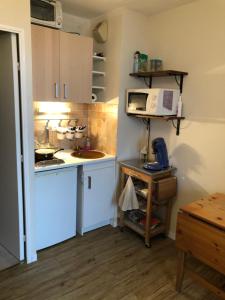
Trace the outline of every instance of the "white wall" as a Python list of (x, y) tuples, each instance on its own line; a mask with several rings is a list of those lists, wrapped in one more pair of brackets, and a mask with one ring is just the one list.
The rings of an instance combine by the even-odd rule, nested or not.
[(81, 35), (87, 35), (89, 31), (90, 24), (90, 20), (85, 18), (83, 18), (66, 13), (63, 13), (63, 31), (69, 32), (78, 33)]
[(118, 103), (119, 92), (120, 80), (120, 68), (121, 54), (122, 32), (122, 10), (117, 10), (107, 14), (93, 20), (92, 19), (89, 35), (92, 36), (92, 31), (97, 24), (103, 20), (107, 20), (108, 24), (108, 39), (106, 43), (97, 43), (94, 39), (94, 52), (103, 52), (106, 59), (106, 63), (97, 63), (102, 65), (100, 68), (106, 72), (106, 76), (104, 79), (104, 84), (106, 88), (104, 93), (99, 94), (103, 101), (113, 101), (114, 103)]
[(132, 72), (133, 64), (133, 59), (134, 53), (138, 50), (143, 53), (147, 53), (148, 55), (149, 41), (144, 36), (144, 34), (148, 25), (148, 19), (142, 14), (129, 10), (125, 10), (123, 15), (122, 24), (122, 40), (121, 49), (120, 72), (119, 106), (118, 119), (118, 131), (117, 152), (118, 160), (122, 160), (139, 157), (140, 150), (143, 145), (143, 139), (145, 131), (145, 126), (141, 120), (127, 116), (125, 111), (126, 99), (126, 89), (131, 88), (142, 88), (146, 87), (143, 80), (138, 80), (128, 75)]
[[(119, 83), (118, 95), (119, 99), (118, 135), (117, 155), (119, 160), (127, 159), (139, 156), (140, 145), (143, 141), (144, 125), (138, 120), (125, 116), (125, 88), (144, 87), (143, 81), (129, 77), (133, 63), (133, 53), (137, 50), (149, 53), (151, 57), (162, 57), (164, 61), (164, 68), (188, 71), (190, 75), (185, 78), (183, 95), (184, 107), (184, 113), (187, 118), (181, 125), (182, 129), (180, 134), (177, 138), (175, 130), (170, 123), (159, 121), (152, 121), (151, 132), (151, 139), (160, 136), (164, 137), (167, 143), (171, 163), (177, 167), (178, 185), (178, 195), (173, 210), (171, 225), (171, 236), (175, 233), (177, 211), (180, 206), (201, 196), (218, 191), (225, 192), (224, 180), (225, 176), (225, 142), (224, 138), (225, 120), (225, 103), (224, 99), (225, 91), (225, 37), (223, 28), (225, 28), (225, 2), (221, 1), (200, 0), (149, 18), (135, 12), (124, 10), (117, 21), (118, 26), (112, 26), (114, 41), (111, 47), (104, 46), (109, 57), (113, 53), (119, 53), (116, 60), (114, 55), (107, 75), (109, 79), (108, 84), (116, 83), (116, 88), (111, 95), (116, 96)], [(177, 87), (173, 78), (167, 79), (153, 80), (154, 87)], [(115, 67), (117, 72), (110, 73)], [(109, 76), (116, 73), (116, 76)]]
[[(164, 68), (183, 70), (190, 73), (185, 79), (183, 96), (184, 106), (184, 113), (187, 118), (181, 125), (182, 129), (179, 137), (175, 136), (175, 130), (170, 123), (159, 121), (152, 121), (151, 137), (163, 136), (166, 140), (171, 161), (178, 169), (178, 196), (174, 206), (171, 225), (171, 233), (175, 232), (177, 210), (183, 204), (206, 194), (216, 192), (225, 192), (224, 180), (225, 176), (225, 141), (224, 137), (225, 121), (225, 103), (224, 99), (225, 91), (225, 36), (224, 32), (225, 24), (225, 2), (220, 0), (199, 0), (194, 2), (148, 18), (138, 13), (126, 10), (119, 10), (92, 21), (92, 26), (101, 20), (107, 19), (109, 23), (109, 40), (105, 45), (95, 44), (95, 50), (104, 50), (107, 57), (107, 74), (106, 80), (107, 90), (106, 95), (107, 100), (118, 98), (119, 103), (118, 137), (117, 154), (119, 160), (138, 157), (141, 144), (143, 140), (144, 127), (141, 121), (125, 116), (125, 89), (131, 87), (144, 87), (143, 81), (129, 77), (133, 63), (133, 53), (137, 50), (149, 53), (152, 57), (156, 56), (162, 58), (164, 62)], [(173, 78), (154, 80), (152, 84), (156, 87), (177, 87)]]
[(106, 88), (104, 100), (107, 101), (118, 101), (118, 128), (117, 151), (118, 160), (123, 160), (139, 156), (139, 151), (141, 147), (143, 139), (143, 135), (145, 131), (145, 127), (141, 121), (134, 118), (127, 117), (125, 110), (125, 92), (127, 88), (141, 87), (145, 87), (144, 82), (135, 79), (129, 76), (129, 73), (132, 72), (133, 62), (133, 55), (136, 50), (140, 50), (141, 52), (148, 53), (149, 44), (148, 40), (143, 38), (143, 31), (144, 33), (148, 24), (148, 19), (141, 14), (125, 9), (117, 9), (108, 14), (95, 19), (92, 22), (91, 31), (97, 23), (103, 20), (108, 20), (108, 41), (104, 44), (94, 43), (94, 51), (102, 51), (106, 57), (106, 75), (105, 82)]
[(24, 164), (25, 164), (26, 171), (25, 175), (26, 181), (25, 187), (26, 197), (26, 210), (31, 213), (31, 219), (27, 220), (26, 226), (27, 234), (29, 239), (29, 243), (32, 247), (28, 249), (27, 255), (28, 257), (28, 261), (36, 260), (35, 241), (34, 228), (32, 222), (35, 219), (32, 217), (33, 209), (33, 203), (31, 198), (33, 195), (33, 163), (34, 159), (33, 142), (33, 115), (32, 92), (32, 83), (31, 60), (31, 45), (30, 22), (30, 0), (22, 0), (18, 1), (12, 0), (0, 0), (0, 25), (5, 26), (15, 27), (24, 30), (25, 45), (25, 54), (23, 58), (25, 63), (26, 69), (26, 79), (25, 83), (26, 89), (26, 98), (23, 103), (23, 113), (27, 116), (23, 120), (23, 130), (25, 134), (24, 138), (27, 142), (25, 149), (24, 147), (25, 160)]
[[(164, 59), (165, 69), (176, 69), (189, 72), (189, 75), (185, 78), (183, 95), (184, 107), (184, 114), (188, 119), (181, 124), (182, 129), (179, 138), (175, 134), (175, 130), (167, 123), (153, 121), (152, 138), (162, 135), (166, 139), (171, 160), (178, 169), (178, 195), (173, 210), (171, 228), (172, 235), (175, 231), (177, 210), (183, 204), (194, 200), (201, 196), (216, 192), (225, 192), (225, 118), (225, 29), (225, 2), (220, 0), (199, 0), (187, 5), (169, 11), (150, 18), (148, 28), (149, 45), (153, 56), (159, 56)], [(154, 81), (155, 86), (176, 86), (172, 80), (161, 81)]]

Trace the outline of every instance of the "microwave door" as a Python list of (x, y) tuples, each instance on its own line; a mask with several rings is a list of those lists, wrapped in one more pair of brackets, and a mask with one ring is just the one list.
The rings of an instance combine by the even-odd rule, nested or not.
[(147, 101), (148, 95), (147, 93), (134, 92), (130, 92), (128, 96), (128, 104), (127, 102), (128, 108), (128, 112), (131, 113), (142, 114), (146, 114), (147, 105)]
[(55, 6), (50, 3), (44, 1), (36, 0), (31, 0), (31, 17), (38, 20), (54, 22), (55, 20)]

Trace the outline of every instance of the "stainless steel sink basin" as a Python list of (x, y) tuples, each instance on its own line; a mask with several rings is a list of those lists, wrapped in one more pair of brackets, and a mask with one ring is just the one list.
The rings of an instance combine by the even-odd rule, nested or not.
[(104, 153), (99, 151), (93, 150), (81, 150), (79, 151), (75, 151), (71, 154), (73, 157), (87, 159), (96, 159), (104, 157), (105, 155)]

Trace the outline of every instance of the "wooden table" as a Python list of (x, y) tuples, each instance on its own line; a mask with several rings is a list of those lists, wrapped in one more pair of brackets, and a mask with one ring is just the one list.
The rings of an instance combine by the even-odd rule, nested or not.
[(222, 299), (225, 299), (225, 291), (214, 285), (198, 274), (185, 267), (185, 260), (186, 254), (189, 254), (205, 264), (211, 267), (225, 276), (225, 195), (217, 193), (197, 200), (181, 208), (178, 214), (177, 229), (176, 242), (176, 246), (178, 249), (178, 261), (176, 287), (177, 291), (181, 290), (184, 272), (190, 275), (193, 279), (207, 288)]

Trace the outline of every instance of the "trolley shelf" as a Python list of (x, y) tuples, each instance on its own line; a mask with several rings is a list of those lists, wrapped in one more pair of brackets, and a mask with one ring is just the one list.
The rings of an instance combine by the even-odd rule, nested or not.
[[(145, 231), (144, 227), (138, 224), (133, 222), (126, 217), (124, 219), (124, 225), (129, 228), (131, 229), (143, 237), (145, 237)], [(159, 235), (157, 234), (165, 233), (166, 228), (164, 224), (159, 224), (156, 228), (152, 229), (151, 229), (150, 233), (150, 237), (153, 237)]]

